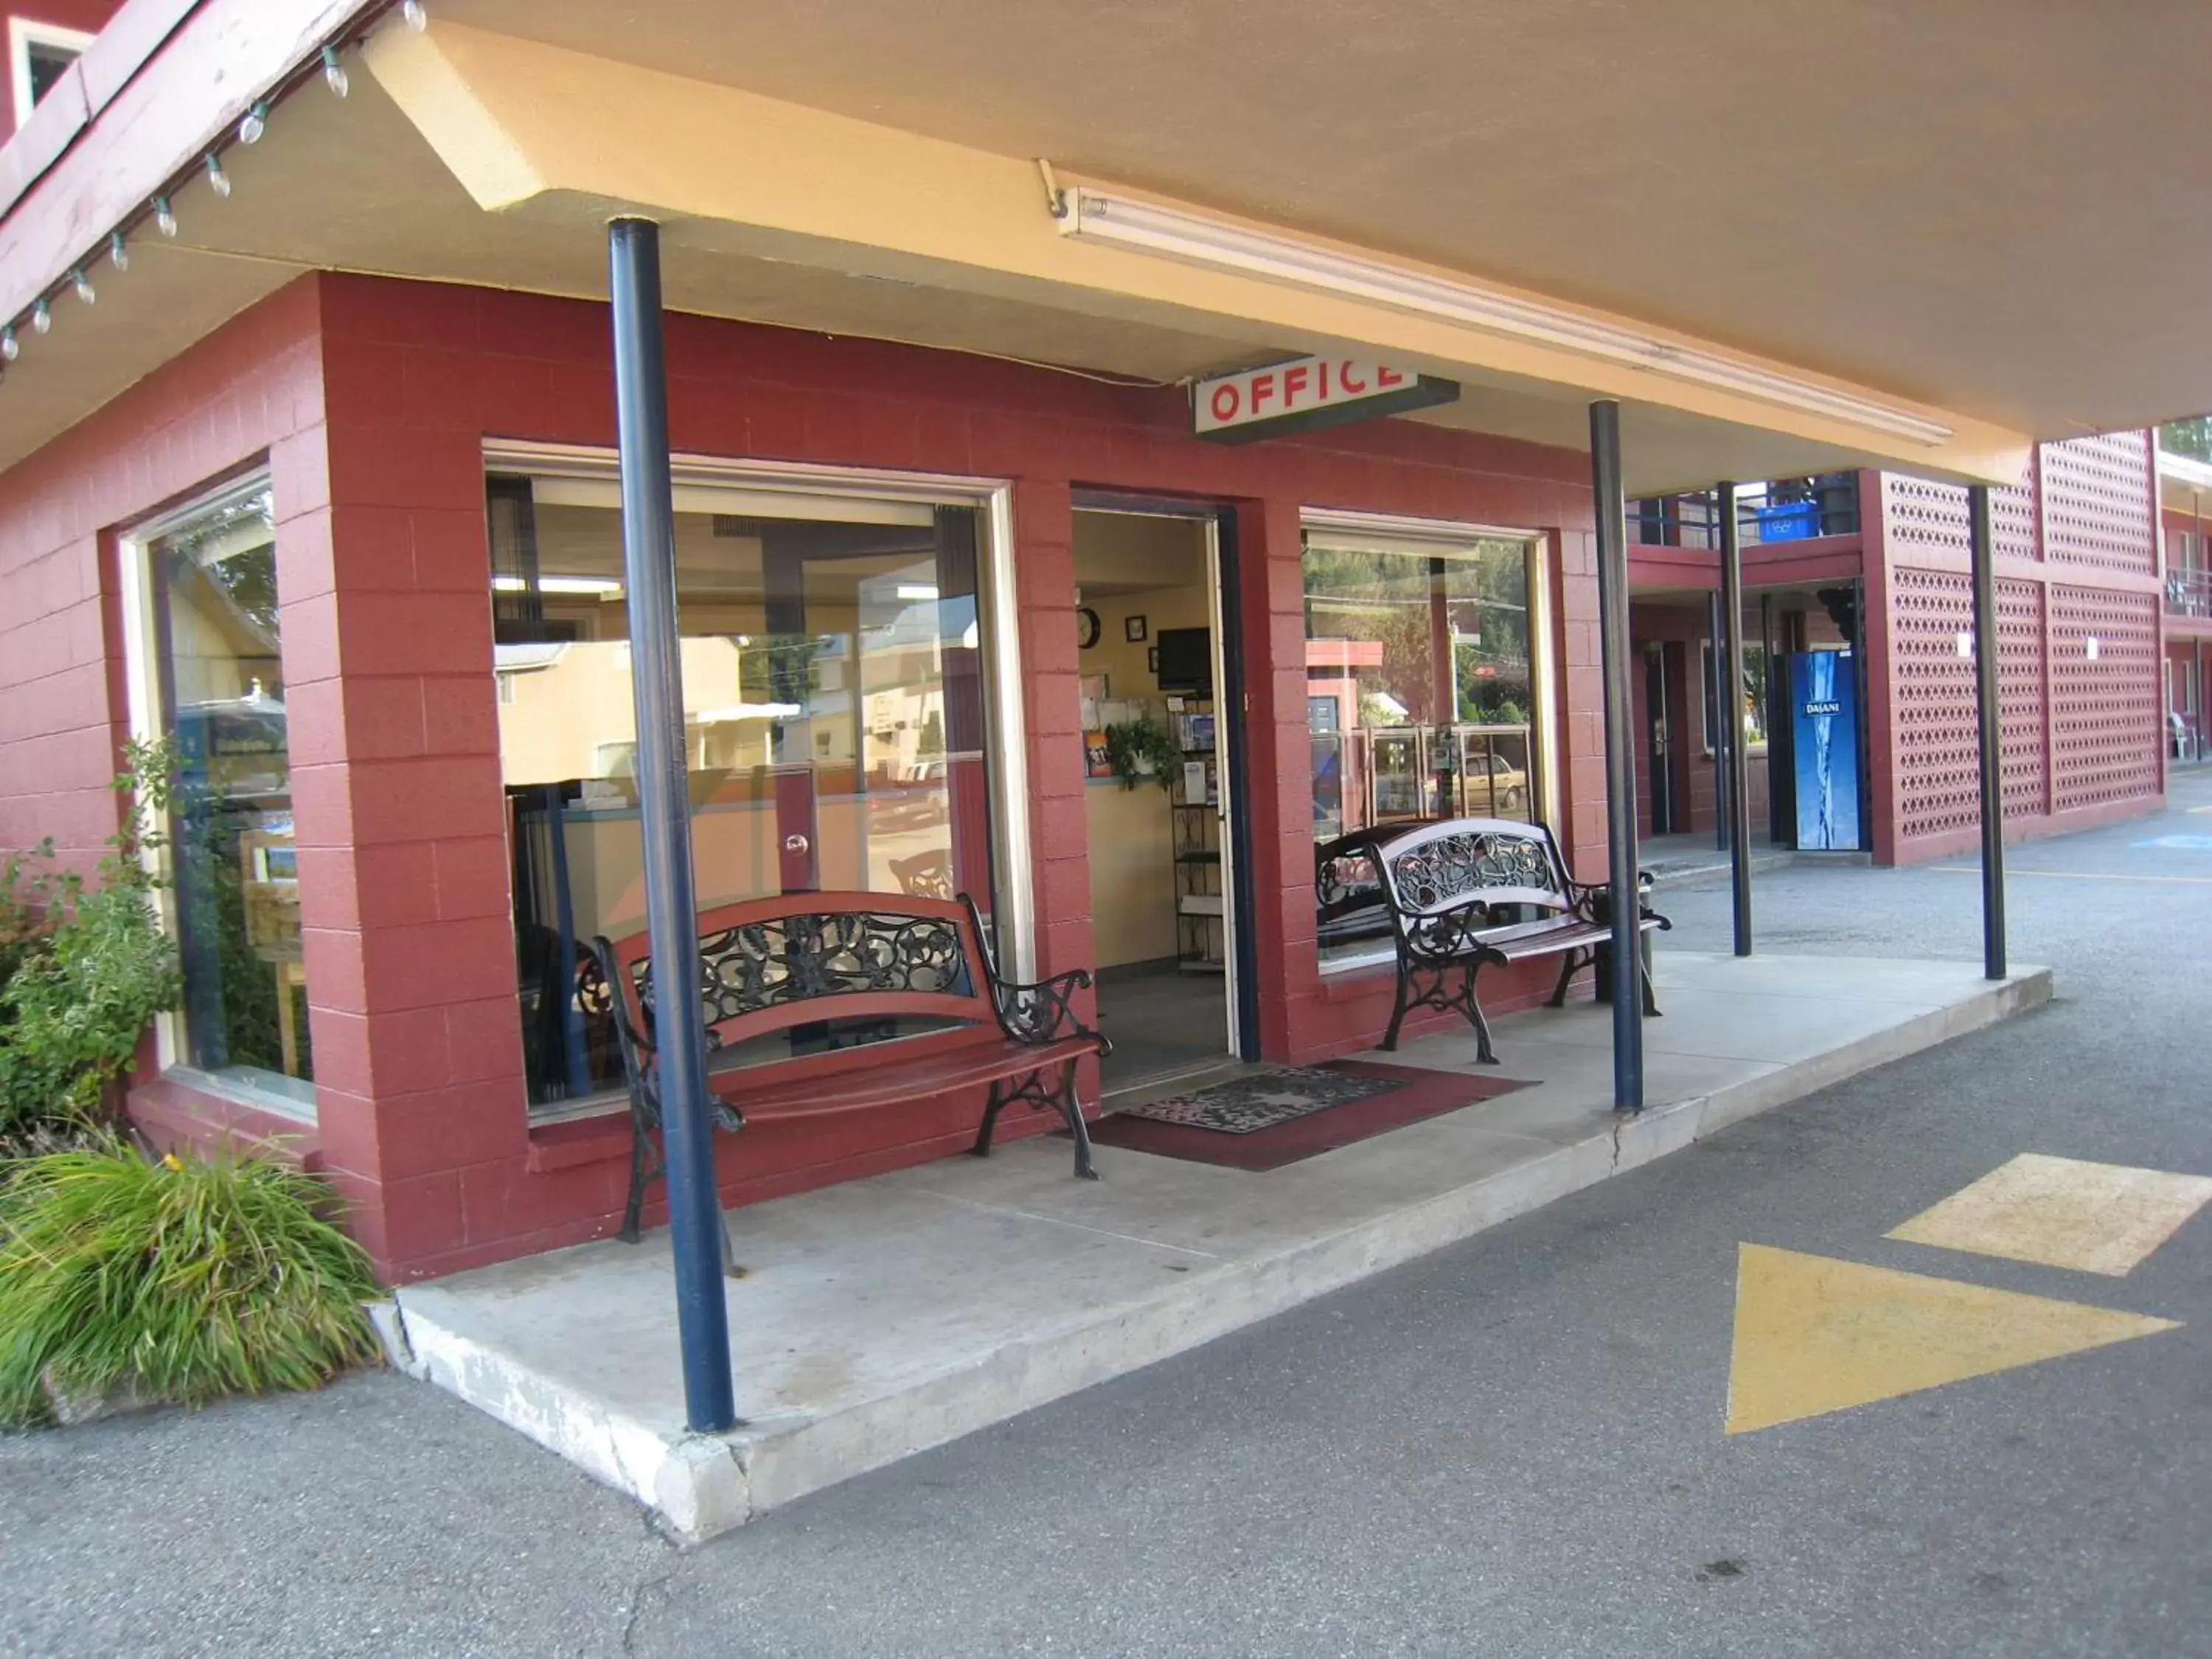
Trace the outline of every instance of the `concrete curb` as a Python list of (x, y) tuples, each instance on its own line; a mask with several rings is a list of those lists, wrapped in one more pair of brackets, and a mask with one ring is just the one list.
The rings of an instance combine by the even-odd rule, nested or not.
[(1119, 1307), (992, 1350), (983, 1360), (832, 1413), (750, 1423), (726, 1436), (701, 1437), (644, 1422), (441, 1325), (398, 1292), (396, 1310), (379, 1312), (378, 1327), (405, 1369), (474, 1405), (653, 1510), (678, 1539), (696, 1543), (807, 1494), (1156, 1362), (1424, 1255), (1691, 1145), (1709, 1134), (1850, 1078), (2036, 1007), (2051, 997), (2051, 970), (2032, 968), (1964, 1000), (1744, 1083), (1669, 1103), (1422, 1202), (1267, 1255), (1233, 1261), (1164, 1289), (1139, 1305)]

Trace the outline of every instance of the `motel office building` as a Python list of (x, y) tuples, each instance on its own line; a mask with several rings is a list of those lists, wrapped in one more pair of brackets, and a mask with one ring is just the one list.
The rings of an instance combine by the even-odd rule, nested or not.
[[(577, 947), (643, 926), (608, 307), (519, 289), (592, 293), (604, 278), (601, 216), (490, 215), (455, 181), (475, 162), (446, 98), (471, 78), (519, 132), (580, 62), (622, 109), (719, 111), (731, 90), (442, 22), (410, 33), (392, 9), (236, 0), (127, 0), (74, 64), (49, 30), (40, 100), (0, 158), (0, 275), (23, 290), (21, 352), (0, 399), (0, 848), (53, 842), (85, 867), (118, 823), (110, 781), (127, 736), (168, 736), (182, 769), (168, 914), (186, 968), (184, 1006), (161, 1022), (128, 1093), (131, 1115), (158, 1142), (270, 1138), (329, 1177), (384, 1274), (410, 1279), (607, 1234), (622, 1213), (630, 1130), (610, 1032), (574, 1015)], [(1186, 376), (1310, 351), (1365, 381), (1404, 321), (1299, 295), (1065, 241), (1029, 165), (917, 140), (835, 117), (753, 99), (744, 118), (830, 166), (878, 152), (968, 195), (957, 259), (1036, 261), (1024, 298), (952, 293), (701, 244), (672, 254), (672, 282), (786, 328), (675, 309), (665, 319), (686, 746), (700, 902), (820, 888), (971, 896), (1010, 974), (1100, 973), (1094, 1012), (1124, 1070), (1085, 1076), (1085, 1101), (1212, 1060), (1316, 1060), (1371, 1047), (1392, 1003), (1388, 940), (1318, 912), (1316, 871), (1333, 842), (1373, 824), (1472, 813), (1547, 823), (1578, 877), (1601, 878), (1607, 858), (1594, 503), (1579, 403), (1622, 397), (1674, 483), (1700, 482), (1747, 452), (1829, 465), (1877, 455), (1962, 477), (2026, 441), (1985, 421), (1791, 380), (1799, 409), (1529, 348), (1467, 405), (1225, 444), (1197, 436)], [(2062, 829), (2159, 801), (2159, 575), (2144, 441), (2127, 435), (2045, 446), (2000, 511), (1998, 558), (2008, 826)], [(1865, 684), (1864, 821), (1875, 857), (1905, 860), (1971, 846), (1976, 811), (1963, 490), (1864, 471), (1856, 527), (1753, 549), (1755, 638)], [(1713, 554), (1639, 506), (1632, 562), (1639, 660), (1646, 827), (1711, 827), (1696, 733)], [(981, 1103), (960, 1097), (714, 1137), (723, 1200), (739, 1204), (946, 1155), (969, 1143)], [(82, 204), (107, 188), (131, 266), (93, 256), (97, 307), (71, 292)], [(1170, 790), (1113, 776), (1107, 732), (1146, 723), (1172, 734)], [(141, 118), (234, 102), (132, 173)], [(855, 165), (846, 188), (745, 204), (759, 221), (861, 199), (887, 175)], [(544, 164), (591, 167), (639, 129), (563, 149), (587, 112), (562, 109)], [(1410, 375), (1496, 348), (1431, 325)], [(1534, 1003), (1552, 978), (1544, 963), (1485, 984), (1493, 1010)], [(233, 141), (249, 98), (290, 75), (258, 148)], [(361, 84), (342, 102), (317, 85), (323, 40)], [(885, 208), (866, 234), (929, 238), (941, 228)], [(164, 252), (158, 216), (173, 208), (206, 243)], [(334, 270), (374, 257), (410, 279)]]
[[(176, 738), (186, 780), (173, 912), (190, 989), (130, 1093), (133, 1115), (159, 1137), (281, 1136), (340, 1188), (384, 1272), (416, 1277), (607, 1233), (622, 1209), (629, 1127), (611, 1046), (561, 1032), (558, 944), (643, 926), (605, 307), (473, 289), (318, 274), (258, 304), (0, 477), (0, 840), (90, 857), (117, 820), (106, 780), (132, 730)], [(667, 332), (687, 728), (702, 905), (795, 887), (969, 892), (988, 915), (1000, 958), (1041, 975), (1077, 968), (1182, 969), (1168, 796), (1086, 774), (1086, 721), (1210, 714), (1228, 854), (1214, 968), (1177, 982), (1215, 1024), (1182, 1054), (1310, 1061), (1372, 1046), (1391, 1005), (1386, 941), (1317, 942), (1316, 847), (1364, 821), (1482, 810), (1549, 821), (1579, 872), (1604, 866), (1596, 596), (1586, 456), (1392, 419), (1231, 447), (1193, 437), (1186, 394), (954, 354), (672, 314)], [(718, 1138), (726, 1200), (741, 1202), (950, 1153), (972, 1139), (979, 1103), (960, 1099)], [(1208, 636), (1218, 684), (1160, 689), (1153, 629)], [(1549, 988), (1541, 966), (1493, 998), (1508, 1007)]]
[[(605, 309), (591, 303), (327, 274), (303, 278), (231, 322), (0, 478), (3, 839), (18, 847), (50, 835), (82, 860), (116, 823), (106, 780), (126, 732), (168, 732), (180, 746), (190, 798), (173, 909), (191, 989), (131, 1091), (132, 1112), (156, 1136), (280, 1135), (339, 1186), (385, 1272), (420, 1276), (606, 1233), (620, 1214), (629, 1132), (611, 1043), (562, 1030), (560, 944), (643, 926)], [(1583, 876), (1604, 868), (1592, 505), (1583, 455), (1391, 419), (1226, 447), (1193, 437), (1186, 394), (949, 353), (672, 315), (669, 349), (687, 729), (702, 905), (795, 887), (972, 893), (1008, 963), (1107, 969), (1097, 1017), (1145, 1052), (1147, 969), (1182, 967), (1167, 796), (1087, 774), (1085, 734), (1103, 699), (1129, 717), (1211, 712), (1229, 858), (1215, 972), (1176, 987), (1200, 1023), (1168, 1059), (1318, 1060), (1371, 1046), (1391, 1004), (1386, 944), (1319, 939), (1316, 848), (1359, 824), (1470, 811), (1546, 820)], [(1968, 844), (1975, 825), (1962, 491), (1868, 474), (1885, 520), (1832, 571), (1832, 545), (1759, 549), (1792, 644), (1842, 645), (1831, 619), (1796, 599), (1809, 584), (1869, 583), (1877, 850), (1916, 856)], [(2057, 538), (2063, 516), (2014, 507), (2002, 576), (2008, 805), (2059, 827), (2159, 799), (2156, 577), (2118, 584)], [(738, 1203), (951, 1153), (973, 1135), (974, 1102), (719, 1136), (725, 1200)], [(2134, 435), (2045, 448), (2041, 479), (2087, 459), (2119, 502), (2144, 447)], [(1146, 635), (1205, 630), (1220, 684), (1167, 691)], [(1549, 989), (1541, 966), (1492, 998), (1509, 1008)], [(1658, 639), (1668, 602), (1639, 599), (1638, 638)], [(1645, 582), (1672, 550), (1638, 549)]]

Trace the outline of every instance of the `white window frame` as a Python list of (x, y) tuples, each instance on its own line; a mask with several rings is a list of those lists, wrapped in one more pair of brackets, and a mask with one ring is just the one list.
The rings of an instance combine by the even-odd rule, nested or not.
[[(992, 760), (991, 823), (995, 884), (994, 913), (1004, 957), (1000, 971), (1024, 982), (1036, 979), (1036, 906), (1030, 836), (1025, 720), (1011, 484), (1008, 480), (678, 453), (671, 457), (672, 481), (679, 492), (686, 484), (785, 493), (975, 507), (981, 518), (978, 554), (984, 581), (983, 606), (988, 646), (984, 688), (986, 738)], [(494, 439), (482, 445), (486, 471), (604, 483), (619, 478), (617, 453), (612, 448)]]
[[(1559, 763), (1553, 539), (1547, 532), (1527, 526), (1508, 526), (1307, 507), (1300, 510), (1301, 532), (1330, 532), (1448, 551), (1467, 552), (1478, 540), (1505, 540), (1524, 544), (1528, 576), (1528, 631), (1531, 650), (1532, 747), (1539, 761), (1534, 817), (1560, 840), (1564, 797), (1559, 787)], [(1319, 970), (1324, 978), (1369, 969), (1395, 961), (1395, 946), (1381, 945), (1358, 954), (1319, 961)]]
[(49, 46), (70, 51), (80, 58), (95, 39), (92, 33), (21, 17), (9, 18), (9, 52), (15, 130), (21, 131), (33, 113), (31, 52), (33, 46)]
[[(171, 712), (164, 702), (155, 649), (158, 635), (155, 611), (156, 597), (150, 562), (152, 544), (217, 506), (270, 489), (270, 473), (262, 465), (210, 487), (175, 508), (128, 528), (118, 538), (118, 576), (129, 726), (134, 738), (149, 743), (167, 732)], [(161, 1074), (192, 1088), (310, 1125), (317, 1121), (314, 1086), (310, 1081), (292, 1079), (295, 1091), (260, 1085), (238, 1074), (207, 1072), (189, 1064), (184, 1011), (180, 1008), (159, 1014), (154, 1021), (157, 1066)], [(148, 869), (163, 882), (155, 896), (161, 927), (173, 939), (178, 937), (179, 921), (171, 880), (174, 868), (167, 848), (143, 853)]]

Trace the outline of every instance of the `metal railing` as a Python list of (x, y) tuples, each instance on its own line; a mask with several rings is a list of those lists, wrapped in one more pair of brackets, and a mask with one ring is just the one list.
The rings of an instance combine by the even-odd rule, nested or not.
[[(1737, 500), (1740, 537), (1745, 546), (1859, 532), (1860, 527), (1857, 473), (1849, 472), (1768, 481), (1739, 487)], [(1649, 546), (1676, 546), (1717, 550), (1719, 545), (1719, 523), (1716, 494), (1709, 490), (1676, 495), (1642, 498), (1627, 503), (1627, 526), (1631, 544)]]
[(2169, 570), (2166, 578), (2165, 606), (2167, 615), (2195, 618), (2212, 618), (2212, 570), (2192, 567)]

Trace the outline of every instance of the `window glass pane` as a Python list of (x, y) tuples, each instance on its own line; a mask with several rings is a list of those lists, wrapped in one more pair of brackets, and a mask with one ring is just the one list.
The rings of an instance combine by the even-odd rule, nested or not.
[(312, 1100), (300, 1085), (313, 1078), (301, 942), (273, 521), (265, 486), (220, 501), (148, 545), (155, 648), (161, 696), (180, 762), (173, 823), (178, 934), (185, 980), (184, 1021), (189, 1062), (205, 1070), (244, 1072), (252, 1082)]
[[(988, 921), (994, 909), (976, 509), (686, 488), (678, 492), (675, 524), (684, 699), (697, 902), (702, 909), (791, 890), (857, 890), (974, 898)], [(540, 1105), (620, 1086), (619, 1058), (611, 1037), (574, 1007), (574, 944), (640, 932), (646, 920), (619, 514), (586, 484), (495, 477), (489, 483), (501, 750), (515, 849), (518, 948), (531, 1100)], [(827, 1021), (779, 1038), (750, 1059), (905, 1034), (893, 1023)]]
[(35, 105), (43, 100), (80, 53), (72, 48), (48, 43), (32, 43), (27, 49), (28, 81), (32, 104)]
[[(1742, 647), (1744, 670), (1741, 702), (1747, 748), (1755, 747), (1766, 743), (1765, 709), (1766, 653), (1763, 645), (1747, 641)], [(1704, 708), (1704, 746), (1709, 754), (1715, 750), (1717, 734), (1717, 716), (1713, 698), (1709, 690), (1700, 697)], [(1709, 688), (1720, 683), (1715, 668), (1716, 654), (1714, 645), (1707, 641), (1703, 647), (1703, 686)]]
[(1460, 548), (1402, 547), (1316, 528), (1308, 532), (1304, 556), (1310, 742), (1321, 952), (1323, 963), (1369, 954), (1390, 937), (1374, 868), (1363, 850), (1369, 831), (1457, 816), (1534, 820), (1536, 802), (1534, 676), (1529, 623), (1531, 544), (1516, 538), (1483, 538)]

